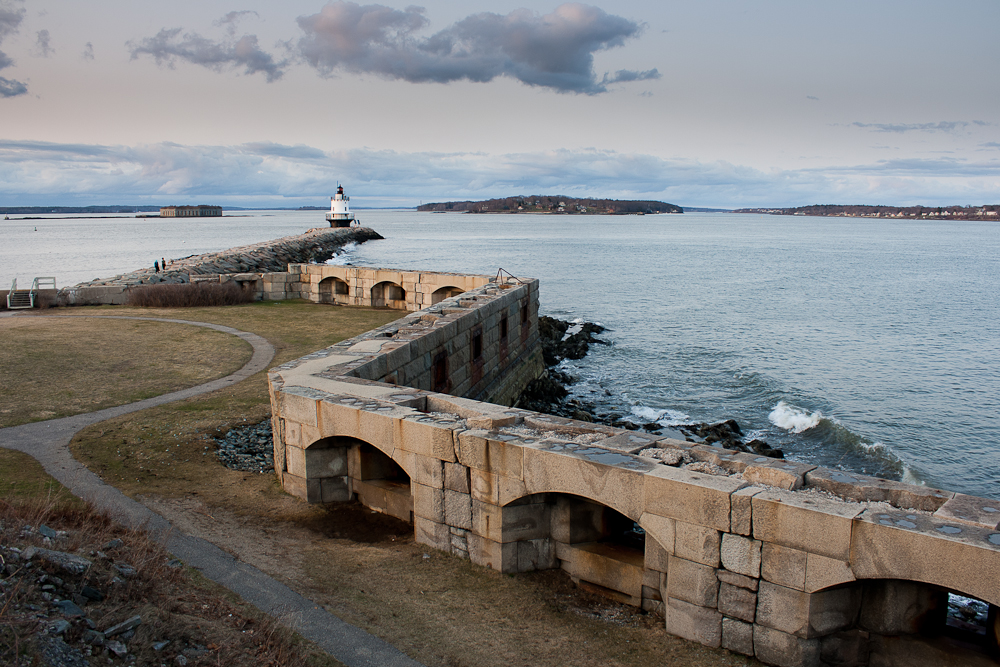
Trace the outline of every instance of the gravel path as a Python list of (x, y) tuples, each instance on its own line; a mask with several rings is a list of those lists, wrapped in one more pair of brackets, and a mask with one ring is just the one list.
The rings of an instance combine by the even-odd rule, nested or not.
[[(178, 323), (208, 328), (238, 336), (252, 345), (254, 354), (246, 365), (231, 375), (204, 384), (126, 405), (59, 419), (0, 429), (0, 447), (27, 453), (39, 461), (47, 472), (79, 497), (90, 501), (123, 524), (135, 527), (145, 524), (151, 534), (164, 540), (172, 554), (281, 622), (289, 624), (298, 632), (350, 667), (421, 667), (419, 663), (384, 641), (340, 619), (252, 566), (237, 560), (211, 542), (182, 533), (162, 517), (110, 486), (73, 458), (68, 447), (73, 436), (84, 427), (110, 418), (221, 389), (265, 370), (274, 357), (274, 348), (267, 340), (255, 334), (220, 325), (175, 319), (110, 316), (96, 316), (101, 318), (143, 320)], [(4, 317), (20, 316), (16, 313), (2, 313)], [(48, 317), (80, 317), (76, 316), (43, 316)]]

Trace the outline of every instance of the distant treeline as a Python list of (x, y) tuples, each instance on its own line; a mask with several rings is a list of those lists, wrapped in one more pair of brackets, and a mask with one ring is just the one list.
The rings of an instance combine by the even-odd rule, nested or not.
[(481, 213), (548, 213), (571, 214), (636, 214), (683, 213), (683, 208), (672, 204), (658, 201), (640, 201), (580, 198), (572, 198), (561, 196), (520, 196), (480, 201), (471, 201), (431, 203), (418, 206), (418, 211)]
[(1000, 220), (1000, 205), (933, 207), (916, 206), (904, 207), (857, 205), (812, 205), (793, 208), (749, 208), (736, 210), (735, 213), (762, 213), (780, 215), (891, 218), (929, 219), (950, 219), (954, 218), (972, 220)]
[(0, 207), (0, 214), (70, 214), (99, 213), (122, 213), (145, 212), (159, 212), (160, 206), (99, 206), (77, 207), (39, 206), (7, 207)]

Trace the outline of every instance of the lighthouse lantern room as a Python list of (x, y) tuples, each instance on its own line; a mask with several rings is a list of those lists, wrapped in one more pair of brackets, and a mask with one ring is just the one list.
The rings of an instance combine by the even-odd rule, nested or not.
[(336, 196), (331, 197), (331, 207), (330, 212), (326, 214), (326, 220), (329, 221), (331, 227), (350, 227), (354, 222), (354, 214), (350, 212), (349, 203), (349, 198), (344, 194), (344, 190), (342, 186), (338, 185)]

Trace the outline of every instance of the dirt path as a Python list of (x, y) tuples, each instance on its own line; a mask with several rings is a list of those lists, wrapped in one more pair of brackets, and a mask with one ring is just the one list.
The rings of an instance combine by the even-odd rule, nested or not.
[(73, 436), (84, 427), (118, 416), (221, 389), (265, 370), (274, 356), (274, 348), (267, 340), (255, 334), (216, 324), (173, 319), (109, 316), (115, 319), (149, 319), (205, 327), (240, 337), (253, 346), (253, 355), (246, 365), (231, 375), (193, 387), (125, 405), (59, 419), (0, 429), (0, 447), (24, 452), (39, 461), (47, 472), (78, 496), (93, 503), (119, 521), (130, 526), (147, 525), (154, 535), (165, 540), (168, 550), (187, 564), (197, 568), (207, 577), (231, 590), (253, 605), (284, 622), (339, 660), (352, 667), (387, 666), (414, 667), (420, 664), (385, 642), (327, 612), (314, 603), (250, 565), (237, 559), (205, 539), (192, 536), (152, 510), (126, 496), (100, 479), (71, 456), (68, 446)]

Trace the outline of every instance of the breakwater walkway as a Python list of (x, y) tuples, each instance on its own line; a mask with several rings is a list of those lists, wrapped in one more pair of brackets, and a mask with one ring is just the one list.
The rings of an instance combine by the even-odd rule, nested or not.
[(332, 257), (347, 244), (384, 239), (371, 228), (356, 227), (352, 228), (316, 228), (299, 235), (285, 237), (213, 253), (194, 255), (178, 259), (170, 259), (167, 267), (157, 273), (152, 266), (106, 279), (98, 279), (78, 284), (76, 288), (111, 286), (130, 286), (161, 283), (191, 283), (191, 276), (224, 274), (286, 272), (289, 264), (323, 262)]
[[(68, 446), (74, 435), (87, 426), (115, 417), (228, 387), (266, 369), (274, 355), (274, 348), (267, 340), (255, 334), (220, 325), (176, 319), (105, 316), (110, 319), (129, 319), (176, 323), (208, 328), (237, 336), (251, 344), (254, 351), (249, 362), (231, 375), (196, 386), (129, 404), (63, 418), (0, 429), (0, 447), (26, 453), (40, 462), (46, 471), (77, 496), (91, 502), (120, 522), (133, 527), (144, 526), (156, 537), (163, 540), (172, 554), (263, 611), (286, 623), (290, 620), (295, 630), (350, 667), (421, 667), (419, 663), (384, 641), (338, 618), (253, 566), (238, 560), (209, 541), (183, 533), (158, 514), (107, 484), (73, 457)], [(19, 316), (10, 312), (1, 316)]]

